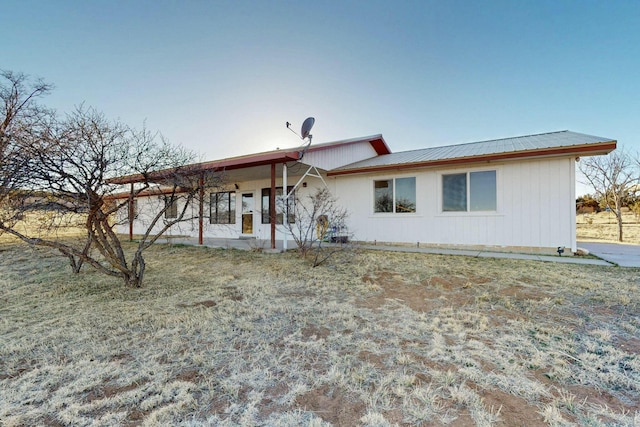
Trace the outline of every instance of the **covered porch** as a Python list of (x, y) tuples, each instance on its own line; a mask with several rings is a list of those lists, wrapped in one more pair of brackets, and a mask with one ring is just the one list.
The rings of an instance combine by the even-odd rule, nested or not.
[[(282, 235), (277, 238), (276, 225), (282, 223), (283, 215), (277, 212), (277, 198), (283, 195), (288, 196), (296, 187), (307, 184), (302, 182), (308, 177), (314, 177), (324, 181), (319, 170), (313, 166), (300, 162), (302, 154), (297, 151), (277, 150), (271, 152), (188, 165), (185, 170), (197, 183), (198, 197), (194, 199), (193, 209), (197, 211), (192, 217), (197, 217), (197, 225), (192, 223), (192, 230), (197, 229), (197, 244), (218, 247), (236, 247), (245, 249), (260, 246), (260, 249), (285, 250), (291, 245), (292, 240), (284, 241)], [(122, 195), (129, 200), (129, 211), (134, 213), (136, 200), (149, 196), (149, 192), (139, 193), (135, 185), (143, 182), (160, 184), (166, 174), (159, 170), (145, 177), (135, 175), (116, 178), (112, 183), (128, 185), (130, 190)], [(214, 212), (218, 194), (227, 195), (227, 202), (234, 211), (228, 222), (219, 222), (211, 218), (212, 212), (205, 207), (209, 195)], [(128, 231), (130, 240), (134, 239), (136, 215), (128, 215)], [(189, 237), (184, 237), (190, 244), (194, 244), (194, 235), (189, 232)], [(169, 241), (178, 242), (182, 237), (168, 236)], [(215, 187), (211, 186), (211, 177), (215, 177)], [(268, 237), (266, 233), (265, 226), (268, 226)], [(214, 230), (222, 231), (219, 236)], [(288, 189), (287, 193), (283, 193), (283, 189)]]

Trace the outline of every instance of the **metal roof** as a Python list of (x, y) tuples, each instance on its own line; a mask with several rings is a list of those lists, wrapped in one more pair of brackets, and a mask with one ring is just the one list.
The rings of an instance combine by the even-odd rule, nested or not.
[[(258, 179), (255, 168), (266, 165), (279, 164), (300, 160), (303, 146), (294, 148), (279, 149), (263, 152), (186, 165), (182, 168), (183, 172), (195, 174), (208, 171), (227, 171), (254, 168), (249, 172)], [(318, 144), (314, 144), (308, 148), (307, 152), (312, 152), (341, 147), (364, 142), (368, 142), (378, 155), (392, 153), (381, 134), (374, 135)], [(106, 181), (115, 184), (124, 184), (140, 182), (150, 179), (162, 179), (167, 173), (171, 175), (172, 169), (151, 172), (147, 177), (140, 174), (136, 174), (111, 178)]]
[(432, 166), (483, 161), (502, 160), (517, 158), (568, 155), (586, 155), (605, 154), (615, 149), (616, 141), (612, 139), (566, 131), (561, 131), (455, 145), (428, 148), (387, 154), (374, 157), (337, 168), (329, 172), (329, 175), (335, 175), (401, 168)]

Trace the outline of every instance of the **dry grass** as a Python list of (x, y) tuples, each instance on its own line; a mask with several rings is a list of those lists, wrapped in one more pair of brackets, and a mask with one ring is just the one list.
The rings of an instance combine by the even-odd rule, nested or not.
[[(618, 227), (614, 214), (609, 212), (601, 212), (593, 214), (579, 214), (576, 219), (577, 225), (577, 240), (590, 241), (617, 242), (618, 238)], [(640, 219), (630, 212), (625, 212), (623, 215), (623, 235), (624, 243), (640, 244)]]
[[(62, 215), (54, 212), (39, 211), (25, 214), (24, 219), (18, 222), (15, 226), (15, 230), (29, 236), (38, 237), (56, 238), (81, 237), (87, 235), (83, 228), (87, 215), (70, 213)], [(7, 234), (0, 234), (0, 242), (15, 239)]]
[(145, 288), (125, 289), (119, 281), (88, 270), (77, 276), (69, 274), (64, 260), (46, 251), (4, 242), (0, 247), (0, 415), (3, 425), (79, 425), (290, 426), (497, 425), (636, 425), (640, 424), (640, 270), (633, 269), (400, 253), (362, 252), (345, 264), (311, 269), (294, 256), (161, 245), (150, 249)]

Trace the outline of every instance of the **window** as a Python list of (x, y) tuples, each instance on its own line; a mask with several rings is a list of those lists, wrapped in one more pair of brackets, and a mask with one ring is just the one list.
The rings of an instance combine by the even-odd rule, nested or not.
[(470, 211), (497, 211), (496, 170), (490, 171), (474, 172), (470, 173)]
[(164, 215), (165, 219), (174, 219), (178, 217), (178, 210), (177, 199), (173, 196), (163, 196), (165, 207)]
[(407, 178), (399, 178), (384, 180), (374, 180), (374, 213), (416, 213), (416, 182), (415, 177), (409, 177)]
[(467, 187), (466, 183), (467, 177), (467, 173), (461, 174), (442, 175), (443, 187), (443, 211), (447, 212), (456, 211), (467, 211)]
[(488, 211), (497, 211), (496, 170), (486, 171), (442, 175), (442, 211), (447, 212)]
[(374, 183), (374, 212), (378, 213), (389, 212), (393, 212), (393, 180), (375, 180)]
[[(271, 188), (263, 188), (262, 191), (261, 204), (262, 220), (262, 224), (270, 224), (270, 200)], [(276, 224), (283, 224), (283, 204), (282, 200), (283, 198), (282, 187), (276, 187)], [(290, 195), (287, 208), (288, 212), (288, 223), (295, 223), (295, 217), (293, 208), (295, 201), (295, 193)], [(293, 186), (288, 186), (287, 190), (289, 194), (293, 189)]]
[(411, 177), (409, 178), (399, 178), (395, 179), (395, 213), (412, 213), (416, 212), (416, 190), (415, 177)]
[(236, 195), (234, 190), (229, 192), (225, 192), (211, 193), (210, 214), (210, 224), (235, 224), (236, 218)]

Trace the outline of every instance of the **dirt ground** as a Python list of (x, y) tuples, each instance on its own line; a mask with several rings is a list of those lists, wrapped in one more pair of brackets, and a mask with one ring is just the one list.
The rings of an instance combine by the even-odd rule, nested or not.
[[(491, 282), (490, 278), (478, 276), (464, 277), (436, 276), (423, 283), (424, 287), (407, 286), (402, 277), (389, 272), (383, 272), (374, 278), (365, 275), (364, 280), (372, 280), (382, 288), (382, 292), (364, 301), (365, 306), (376, 309), (383, 306), (387, 300), (392, 299), (400, 301), (415, 311), (427, 313), (437, 309), (438, 299), (444, 289), (447, 293), (447, 303), (457, 307), (473, 306), (476, 302), (465, 290), (471, 287)], [(500, 409), (500, 417), (490, 424), (500, 426), (542, 426), (555, 425), (546, 421), (544, 413), (525, 399), (496, 389), (489, 389), (469, 381), (466, 385), (479, 392), (485, 404)], [(602, 390), (575, 385), (569, 388), (575, 399), (599, 405), (622, 405), (620, 401)], [(553, 298), (553, 294), (529, 287), (513, 286), (499, 290), (499, 295), (511, 298), (514, 304), (524, 303), (533, 300), (538, 301)], [(462, 412), (458, 418), (449, 425), (454, 426), (476, 425), (469, 413)], [(640, 339), (631, 338), (622, 345), (635, 354), (640, 356)], [(541, 370), (535, 370), (534, 375), (537, 380), (553, 388), (554, 380)], [(491, 316), (488, 323), (503, 322), (509, 314), (499, 311), (496, 316)], [(640, 414), (640, 401), (629, 405), (624, 405), (625, 409), (631, 413)], [(357, 419), (351, 419), (351, 424), (339, 424), (344, 426), (357, 424)], [(576, 423), (577, 418), (569, 418), (568, 423)], [(434, 364), (432, 360), (424, 360), (424, 364)], [(452, 365), (445, 368), (453, 370), (457, 368)], [(490, 364), (484, 368), (495, 369)], [(394, 420), (400, 425), (405, 425), (399, 420)]]
[(71, 276), (63, 259), (53, 253), (9, 244), (0, 246), (0, 418), (6, 426), (39, 425), (331, 426), (562, 426), (566, 425), (631, 426), (640, 424), (640, 272), (636, 269), (374, 251), (357, 251), (316, 269), (294, 255), (160, 245), (149, 250), (145, 287), (127, 290), (119, 281), (89, 270)]

